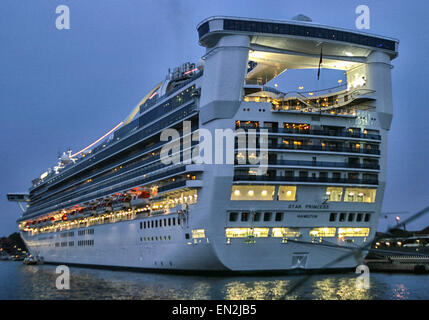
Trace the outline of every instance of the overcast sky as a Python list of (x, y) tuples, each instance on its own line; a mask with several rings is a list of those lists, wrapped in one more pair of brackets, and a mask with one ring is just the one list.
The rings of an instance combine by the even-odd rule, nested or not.
[[(56, 163), (57, 154), (69, 148), (77, 150), (95, 140), (126, 117), (131, 110), (154, 85), (164, 78), (168, 69), (187, 61), (198, 61), (203, 54), (203, 48), (198, 45), (196, 26), (204, 18), (215, 15), (224, 15), (287, 20), (300, 13), (310, 16), (317, 23), (355, 29), (356, 8), (360, 3), (370, 6), (370, 32), (400, 39), (399, 56), (393, 63), (392, 77), (393, 81), (394, 116), (388, 143), (388, 180), (383, 206), (383, 212), (409, 211), (414, 212), (429, 205), (429, 135), (428, 79), (429, 25), (427, 21), (429, 2), (425, 0), (401, 1), (308, 0), (292, 1), (220, 1), (188, 0), (178, 1), (156, 0), (55, 0), (1, 0), (0, 8), (0, 236), (9, 234), (17, 230), (16, 221), (20, 213), (18, 205), (6, 202), (6, 192), (27, 192), (31, 180)], [(70, 7), (71, 30), (57, 30), (55, 26), (56, 7), (63, 4)], [(416, 229), (429, 225), (429, 217), (418, 223)]]

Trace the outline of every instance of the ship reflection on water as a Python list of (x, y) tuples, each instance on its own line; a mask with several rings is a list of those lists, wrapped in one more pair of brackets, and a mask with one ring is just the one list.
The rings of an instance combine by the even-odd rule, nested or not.
[(70, 268), (70, 290), (57, 290), (55, 284), (58, 275), (55, 272), (55, 266), (44, 265), (40, 266), (27, 266), (12, 262), (0, 262), (0, 299), (153, 299), (203, 299), (238, 300), (254, 299), (258, 300), (301, 299), (355, 300), (370, 299), (428, 299), (429, 295), (424, 285), (427, 275), (372, 273), (370, 290), (358, 289), (356, 285), (356, 274), (352, 273), (328, 274), (317, 274), (312, 276), (292, 293), (288, 293), (291, 287), (306, 275), (271, 276), (215, 277), (172, 275), (149, 273), (127, 272), (78, 268)]

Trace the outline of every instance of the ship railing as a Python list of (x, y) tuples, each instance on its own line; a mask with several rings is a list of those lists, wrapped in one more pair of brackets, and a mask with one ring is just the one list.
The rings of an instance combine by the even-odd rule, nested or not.
[[(315, 161), (293, 160), (269, 160), (267, 165), (278, 165), (291, 166), (314, 167), (324, 167), (343, 168), (364, 169), (379, 170), (380, 166), (378, 164), (366, 163), (358, 163), (336, 162)], [(236, 160), (235, 165), (239, 166), (241, 165), (246, 166), (251, 165), (255, 166), (249, 162), (243, 164)]]
[[(271, 149), (285, 150), (304, 151), (320, 151), (324, 152), (345, 153), (353, 153), (375, 155), (380, 155), (380, 150), (376, 149), (364, 148), (360, 148), (340, 146), (333, 146), (311, 145), (292, 145), (277, 143), (279, 144), (273, 143), (268, 143), (268, 148)], [(240, 150), (238, 142), (235, 146), (236, 150)], [(260, 148), (257, 145), (256, 148)], [(250, 149), (252, 148), (247, 148)]]
[(247, 175), (237, 175), (232, 179), (235, 181), (247, 181), (276, 182), (311, 183), (321, 183), (342, 184), (365, 185), (378, 185), (378, 179), (363, 179), (341, 178), (313, 177), (308, 177), (286, 176), (269, 176)]
[[(167, 169), (161, 173), (151, 175), (147, 177), (142, 177), (142, 174), (140, 173), (128, 178), (119, 180), (115, 180), (114, 184), (118, 186), (111, 188), (107, 191), (101, 191), (93, 193), (85, 197), (91, 190), (80, 191), (79, 194), (70, 195), (62, 199), (54, 200), (62, 204), (58, 207), (52, 204), (47, 204), (39, 208), (34, 208), (34, 210), (41, 210), (53, 207), (51, 210), (57, 210), (65, 208), (71, 206), (75, 204), (89, 201), (95, 198), (100, 198), (123, 190), (128, 189), (166, 177), (182, 172), (186, 172), (186, 166), (177, 166)], [(133, 179), (134, 181), (126, 184), (118, 185), (119, 183)], [(102, 188), (109, 187), (109, 185), (106, 186), (97, 186), (96, 189)], [(141, 178), (139, 179), (134, 179), (132, 178)], [(43, 212), (38, 213), (42, 214)]]
[(375, 134), (367, 134), (359, 132), (352, 132), (344, 130), (331, 130), (325, 129), (327, 130), (304, 129), (282, 128), (261, 127), (259, 128), (246, 128), (245, 126), (237, 127), (246, 131), (250, 129), (255, 129), (257, 133), (263, 130), (267, 130), (269, 134), (272, 133), (297, 134), (295, 135), (306, 135), (329, 136), (337, 136), (354, 138), (358, 138), (376, 140), (381, 141), (381, 135)]

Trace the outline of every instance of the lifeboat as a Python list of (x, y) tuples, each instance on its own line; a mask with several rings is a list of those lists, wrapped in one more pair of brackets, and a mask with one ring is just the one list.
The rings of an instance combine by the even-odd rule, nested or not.
[(106, 212), (111, 212), (112, 210), (112, 206), (111, 202), (113, 202), (109, 199), (107, 199), (103, 201), (96, 207), (96, 213), (98, 214), (102, 214)]
[(112, 202), (112, 207), (113, 211), (116, 211), (128, 208), (130, 208), (131, 205), (130, 204), (131, 198), (132, 197), (127, 194), (119, 196), (117, 196)]
[(131, 198), (130, 203), (131, 207), (136, 208), (140, 208), (145, 206), (149, 204), (150, 192), (146, 190), (142, 190), (144, 191), (138, 191), (134, 193), (133, 194)]
[(81, 212), (80, 213), (84, 216), (88, 216), (92, 214), (95, 214), (96, 212), (96, 204), (89, 204), (87, 207), (83, 208)]

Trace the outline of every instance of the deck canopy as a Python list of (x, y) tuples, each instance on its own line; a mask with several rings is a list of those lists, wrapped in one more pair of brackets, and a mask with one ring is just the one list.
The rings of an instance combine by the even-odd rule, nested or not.
[(374, 51), (382, 51), (388, 54), (391, 60), (397, 56), (398, 40), (389, 38), (371, 35), (365, 33), (319, 25), (308, 22), (296, 21), (279, 21), (224, 17), (211, 17), (201, 22), (198, 26), (199, 40), (201, 45), (207, 47), (208, 52), (216, 45), (222, 36), (242, 34), (250, 36), (249, 61), (257, 62), (247, 76), (247, 81), (264, 84), (276, 77), (287, 69), (305, 69), (318, 68), (322, 56), (322, 68), (345, 70), (349, 70), (360, 64), (365, 63), (368, 56)]

